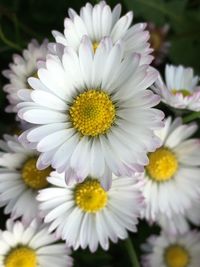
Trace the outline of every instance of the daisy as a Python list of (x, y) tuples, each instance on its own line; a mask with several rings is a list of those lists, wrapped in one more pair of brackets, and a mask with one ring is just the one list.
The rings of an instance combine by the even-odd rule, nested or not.
[(40, 207), (45, 223), (50, 223), (49, 232), (55, 231), (56, 235), (66, 241), (68, 246), (72, 246), (76, 251), (80, 246), (83, 250), (88, 246), (91, 251), (93, 252), (97, 250), (99, 244), (103, 249), (107, 250), (109, 247), (109, 239), (113, 242), (117, 242), (118, 238), (123, 239), (127, 238), (127, 230), (135, 232), (140, 212), (144, 204), (144, 199), (141, 192), (141, 185), (135, 178), (129, 177), (117, 177), (113, 176), (113, 181), (112, 186), (109, 191), (106, 192), (102, 187), (97, 179), (89, 177), (82, 183), (71, 186), (67, 186), (65, 182), (64, 175), (52, 171), (52, 175), (47, 179), (52, 186), (48, 189), (41, 190), (37, 198), (41, 202)]
[(65, 244), (57, 243), (57, 240), (54, 235), (48, 233), (48, 231), (46, 227), (39, 225), (39, 222), (33, 221), (26, 227), (21, 221), (13, 222), (12, 220), (8, 220), (6, 224), (6, 231), (0, 231), (0, 267), (18, 267), (16, 266), (24, 267), (53, 267), (57, 266), (62, 267), (71, 267), (73, 264), (73, 260), (69, 255), (70, 251)]
[(2, 151), (0, 154), (0, 200), (1, 206), (5, 206), (5, 213), (7, 214), (11, 213), (12, 218), (17, 218), (22, 216), (22, 219), (27, 222), (29, 222), (34, 218), (38, 216), (38, 203), (36, 197), (38, 190), (47, 187), (48, 185), (46, 178), (50, 173), (52, 169), (50, 167), (44, 170), (38, 170), (36, 167), (36, 163), (38, 155), (36, 151), (26, 148), (18, 142), (17, 136), (12, 136), (6, 135), (4, 140), (0, 140), (0, 147)]
[(164, 231), (169, 233), (170, 234), (182, 234), (187, 232), (190, 228), (190, 223), (191, 223), (196, 226), (200, 226), (200, 213), (199, 200), (198, 202), (194, 202), (191, 207), (184, 212), (184, 214), (178, 213), (180, 214), (174, 214), (170, 217), (169, 217), (164, 214), (159, 214), (158, 219), (158, 223)]
[(146, 154), (160, 145), (160, 140), (154, 135), (154, 130), (162, 126), (163, 113), (151, 107), (159, 103), (159, 97), (153, 94), (150, 90), (145, 90), (157, 79), (157, 72), (147, 65), (140, 65), (140, 56), (136, 53), (123, 58), (123, 46), (120, 42), (113, 46), (110, 38), (105, 38), (98, 47), (95, 54), (89, 39), (85, 36), (82, 40), (78, 54), (71, 48), (66, 48), (62, 60), (53, 55), (48, 55), (46, 62), (46, 68), (40, 68), (38, 72), (39, 79), (35, 78), (29, 78), (29, 84), (36, 90), (29, 91), (29, 101), (22, 103), (18, 105), (18, 115), (21, 119), (39, 126), (24, 132), (19, 140), (28, 140), (41, 154), (38, 161), (38, 167), (43, 168), (52, 165), (59, 173), (66, 171), (66, 179), (68, 183), (74, 179), (80, 182), (90, 174), (94, 177), (100, 177), (104, 186), (108, 188), (111, 181), (106, 173), (110, 170), (117, 175), (129, 175), (134, 171), (143, 171), (143, 165), (149, 162)]
[(152, 88), (157, 94), (161, 96), (163, 102), (168, 105), (174, 108), (191, 110), (194, 111), (200, 111), (200, 86), (197, 85), (199, 81), (199, 77), (194, 75), (193, 68), (185, 68), (181, 66), (166, 65), (165, 72), (165, 76), (166, 84), (163, 82), (161, 77), (157, 80), (155, 84)]
[(200, 195), (200, 160), (199, 162), (200, 154), (200, 140), (195, 138), (189, 138), (197, 129), (196, 124), (183, 125), (181, 119), (177, 118), (172, 122), (170, 117), (166, 119), (164, 128), (156, 132), (162, 141), (162, 146), (155, 151), (156, 152), (149, 153), (149, 163), (145, 168), (145, 174), (140, 176), (144, 183), (144, 194), (147, 206), (144, 215), (147, 220), (156, 220), (156, 216), (163, 212), (164, 213), (171, 218), (173, 213), (180, 213), (184, 214), (185, 210), (191, 207), (192, 203), (198, 199)]
[(9, 106), (6, 109), (7, 112), (16, 112), (16, 104), (22, 101), (22, 100), (18, 94), (18, 90), (26, 88), (30, 89), (30, 88), (27, 82), (27, 78), (31, 76), (37, 76), (37, 62), (40, 60), (44, 60), (46, 56), (47, 52), (47, 47), (48, 41), (46, 40), (45, 39), (41, 45), (35, 40), (32, 40), (28, 45), (27, 49), (23, 51), (22, 55), (17, 55), (16, 53), (13, 57), (13, 63), (10, 63), (9, 68), (8, 70), (3, 70), (3, 74), (9, 81), (10, 82), (3, 87), (4, 91), (8, 94), (7, 97), (9, 102)]
[(65, 46), (70, 46), (78, 50), (81, 40), (84, 35), (87, 35), (90, 39), (92, 43), (94, 51), (95, 51), (103, 37), (111, 37), (113, 44), (120, 40), (124, 41), (125, 45), (125, 54), (136, 52), (141, 54), (142, 58), (141, 63), (146, 64), (150, 64), (153, 58), (150, 54), (153, 50), (150, 48), (150, 44), (147, 42), (149, 38), (149, 32), (145, 31), (146, 23), (138, 23), (132, 26), (131, 25), (133, 18), (133, 12), (129, 12), (125, 15), (120, 18), (121, 12), (121, 4), (116, 5), (113, 10), (107, 5), (105, 1), (102, 1), (93, 7), (89, 2), (80, 10), (80, 15), (70, 8), (68, 13), (70, 18), (65, 18), (64, 25), (64, 34), (57, 31), (52, 32), (55, 38), (57, 43), (63, 44)]
[(200, 259), (200, 233), (196, 231), (191, 231), (183, 235), (171, 236), (163, 232), (160, 236), (153, 236), (148, 239), (146, 244), (142, 247), (145, 254), (142, 258), (142, 266), (145, 267), (199, 267)]

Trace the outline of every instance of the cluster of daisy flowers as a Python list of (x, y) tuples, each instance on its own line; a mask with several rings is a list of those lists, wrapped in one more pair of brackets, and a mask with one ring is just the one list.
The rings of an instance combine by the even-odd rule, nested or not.
[[(154, 42), (154, 48), (158, 47), (162, 56), (170, 45), (165, 43), (163, 48), (155, 34), (150, 36), (146, 23), (133, 23), (133, 13), (129, 12), (121, 17), (121, 7), (118, 3), (113, 10), (103, 1), (93, 6), (88, 2), (78, 13), (70, 8), (67, 16), (64, 21), (64, 32), (52, 31), (55, 40), (52, 44), (45, 40), (40, 44), (33, 39), (21, 55), (13, 55), (13, 62), (3, 74), (9, 81), (4, 88), (9, 104), (6, 108), (6, 112), (14, 112), (19, 126), (18, 135), (5, 134), (0, 143), (0, 205), (10, 217), (6, 223), (6, 230), (0, 231), (0, 267), (69, 267), (73, 265), (71, 254), (73, 250), (89, 248), (90, 252), (95, 252), (99, 246), (105, 250), (109, 250), (109, 243), (128, 238), (128, 232), (137, 232), (138, 219), (144, 219), (151, 225), (155, 223), (160, 226), (161, 231), (159, 236), (151, 236), (142, 247), (143, 254), (141, 261), (142, 267), (199, 267), (200, 259), (200, 233), (190, 225), (200, 226), (200, 139), (193, 136), (198, 129), (197, 123), (184, 123), (180, 115), (200, 111), (200, 89), (198, 85), (199, 77), (195, 76), (192, 69), (179, 66), (167, 65), (165, 69), (165, 81), (151, 63), (157, 65), (162, 60), (154, 60), (155, 53), (149, 44)], [(163, 114), (166, 109), (155, 107), (161, 102), (175, 114), (171, 117)], [(169, 29), (165, 25), (161, 38)], [(151, 24), (149, 31), (155, 29)]]

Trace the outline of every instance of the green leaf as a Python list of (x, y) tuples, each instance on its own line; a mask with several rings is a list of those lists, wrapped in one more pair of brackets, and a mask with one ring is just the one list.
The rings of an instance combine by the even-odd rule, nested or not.
[(200, 38), (189, 38), (185, 37), (187, 38), (182, 38), (172, 41), (171, 44), (170, 52), (169, 56), (173, 64), (182, 64), (186, 66), (190, 66), (194, 68), (195, 68), (196, 71), (200, 73), (200, 62), (197, 58), (199, 54), (200, 48)]
[(124, 0), (125, 3), (128, 8), (133, 10), (136, 14), (136, 15), (144, 17), (147, 21), (152, 21), (159, 25), (163, 25), (166, 21), (166, 19), (169, 19), (174, 21), (178, 24), (182, 23), (183, 17), (182, 19), (182, 14), (186, 5), (187, 1), (187, 0), (164, 1), (165, 0), (135, 0), (129, 1), (131, 0)]
[(164, 9), (163, 2), (164, 1), (158, 0), (154, 0), (150, 1), (146, 0), (124, 0), (125, 4), (126, 5), (128, 9), (132, 9), (134, 12), (136, 16), (140, 16), (144, 18), (145, 20), (150, 21), (156, 22), (156, 23), (161, 25), (164, 24), (165, 20), (164, 13), (159, 11), (160, 9), (162, 10)]

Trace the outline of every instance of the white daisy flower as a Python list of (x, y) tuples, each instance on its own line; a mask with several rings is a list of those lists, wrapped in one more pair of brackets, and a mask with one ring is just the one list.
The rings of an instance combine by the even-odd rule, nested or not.
[(18, 104), (19, 110), (18, 114), (21, 119), (39, 126), (25, 132), (21, 137), (21, 141), (26, 140), (36, 147), (41, 154), (39, 158), (38, 166), (43, 168), (51, 164), (59, 173), (66, 171), (68, 183), (74, 176), (77, 181), (81, 181), (90, 174), (94, 177), (101, 177), (105, 187), (109, 188), (108, 169), (117, 175), (129, 175), (134, 171), (142, 171), (143, 165), (148, 163), (147, 152), (155, 150), (160, 144), (160, 140), (155, 136), (154, 131), (162, 125), (163, 113), (151, 107), (159, 103), (159, 96), (153, 94), (150, 90), (145, 90), (157, 79), (157, 72), (147, 65), (140, 66), (140, 57), (137, 53), (124, 58), (122, 44), (118, 43), (113, 46), (109, 38), (102, 40), (95, 54), (90, 41), (86, 36), (82, 40), (78, 54), (71, 48), (67, 47), (61, 61), (57, 56), (48, 55), (45, 68), (40, 68), (38, 72), (39, 79), (35, 78), (29, 78), (29, 83), (35, 90), (29, 91), (29, 101)]
[(200, 140), (195, 138), (189, 139), (190, 136), (193, 135), (197, 128), (196, 124), (183, 125), (181, 119), (177, 118), (172, 122), (170, 117), (165, 120), (165, 127), (156, 133), (162, 141), (162, 146), (155, 151), (156, 152), (149, 153), (149, 163), (145, 168), (145, 174), (140, 176), (144, 183), (144, 195), (146, 199), (147, 206), (144, 215), (147, 220), (156, 220), (156, 218), (160, 213), (164, 213), (171, 218), (173, 213), (184, 213), (186, 209), (190, 208), (193, 202), (199, 199), (200, 193), (200, 146)]
[(148, 239), (146, 245), (145, 243), (142, 247), (145, 254), (142, 258), (142, 266), (145, 267), (199, 267), (200, 259), (200, 233), (196, 231), (191, 231), (183, 235), (171, 236), (163, 232), (160, 236), (153, 236)]
[(56, 242), (58, 241), (53, 234), (49, 234), (47, 228), (39, 224), (35, 221), (31, 221), (30, 225), (26, 226), (20, 221), (14, 222), (12, 220), (8, 220), (6, 224), (6, 231), (0, 231), (0, 266), (3, 267), (53, 267), (57, 266), (62, 267), (71, 267), (73, 264), (73, 259), (69, 256), (70, 252), (69, 248), (64, 244)]
[(96, 251), (99, 243), (103, 249), (107, 250), (109, 247), (109, 239), (113, 242), (117, 242), (118, 238), (123, 239), (128, 238), (127, 230), (135, 232), (140, 212), (144, 204), (144, 199), (141, 190), (141, 184), (133, 177), (113, 177), (112, 187), (107, 192), (103, 189), (98, 180), (89, 177), (82, 183), (71, 186), (67, 186), (65, 182), (64, 175), (53, 172), (51, 176), (47, 179), (52, 186), (51, 188), (41, 190), (37, 198), (41, 202), (40, 206), (41, 212), (45, 218), (45, 223), (50, 223), (49, 231), (51, 232), (55, 230), (56, 235), (66, 241), (68, 246), (72, 246), (76, 251), (80, 246), (83, 250), (88, 246), (92, 252)]
[(22, 55), (17, 55), (16, 53), (13, 57), (13, 63), (9, 63), (9, 69), (4, 71), (3, 70), (3, 75), (9, 80), (9, 84), (6, 84), (3, 89), (8, 94), (7, 97), (10, 105), (6, 108), (7, 113), (8, 112), (16, 112), (16, 104), (22, 101), (22, 100), (18, 94), (19, 90), (22, 89), (27, 88), (31, 89), (30, 88), (27, 82), (27, 78), (31, 76), (37, 76), (37, 62), (40, 60), (44, 60), (46, 57), (48, 40), (44, 40), (42, 44), (40, 45), (36, 40), (32, 40), (28, 45), (27, 49), (23, 51)]
[(65, 46), (70, 46), (78, 50), (81, 40), (84, 35), (88, 36), (92, 42), (94, 51), (95, 51), (103, 37), (111, 37), (113, 44), (120, 40), (124, 41), (125, 45), (125, 55), (129, 53), (136, 52), (142, 54), (141, 64), (150, 64), (153, 58), (150, 54), (153, 50), (148, 42), (150, 36), (148, 31), (144, 31), (147, 25), (146, 23), (138, 23), (132, 26), (131, 25), (133, 18), (133, 12), (128, 12), (127, 14), (120, 18), (121, 12), (121, 5), (118, 3), (112, 11), (109, 5), (107, 5), (105, 1), (102, 1), (93, 7), (89, 2), (80, 10), (80, 16), (74, 10), (70, 8), (68, 13), (70, 18), (65, 18), (64, 25), (64, 34), (57, 31), (52, 32), (55, 38), (57, 43), (63, 44)]
[(190, 208), (186, 210), (184, 214), (178, 213), (180, 214), (174, 214), (170, 217), (166, 216), (166, 214), (159, 214), (158, 219), (158, 223), (164, 231), (174, 235), (177, 234), (182, 234), (187, 232), (190, 228), (190, 223), (196, 226), (200, 226), (200, 202), (194, 202)]
[(200, 111), (200, 86), (197, 85), (199, 81), (199, 77), (194, 75), (193, 68), (185, 68), (181, 65), (177, 67), (172, 65), (166, 65), (165, 72), (165, 78), (166, 84), (163, 82), (161, 77), (157, 80), (155, 84), (152, 88), (157, 94), (161, 96), (163, 102), (170, 106), (174, 108), (191, 110), (194, 111)]
[(21, 217), (24, 221), (29, 222), (34, 218), (38, 216), (38, 203), (36, 197), (38, 190), (47, 187), (48, 183), (47, 178), (52, 170), (50, 167), (44, 170), (38, 170), (36, 167), (36, 162), (38, 157), (38, 153), (36, 151), (26, 148), (20, 144), (16, 136), (12, 136), (6, 135), (5, 140), (0, 140), (0, 147), (2, 151), (0, 154), (0, 200), (1, 206), (5, 206), (5, 214), (11, 214), (12, 218), (16, 218)]

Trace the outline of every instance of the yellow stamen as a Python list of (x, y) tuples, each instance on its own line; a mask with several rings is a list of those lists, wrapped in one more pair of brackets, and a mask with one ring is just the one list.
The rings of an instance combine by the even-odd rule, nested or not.
[(21, 246), (23, 247), (21, 247), (15, 248), (9, 252), (5, 259), (5, 267), (34, 267), (38, 266), (37, 263), (37, 258), (36, 254), (34, 250), (30, 248)]
[(165, 147), (158, 148), (155, 152), (149, 153), (149, 163), (146, 167), (146, 170), (149, 176), (154, 180), (160, 182), (168, 181), (168, 180), (172, 179), (178, 168), (178, 162), (176, 157), (174, 153), (169, 149)]
[(171, 245), (166, 249), (165, 256), (165, 261), (168, 267), (188, 267), (189, 265), (190, 257), (188, 252), (184, 247), (177, 245)]
[(47, 178), (52, 170), (50, 167), (47, 168), (43, 170), (38, 170), (36, 167), (37, 158), (29, 158), (25, 163), (22, 169), (22, 178), (25, 184), (31, 188), (36, 190), (41, 189), (47, 187), (48, 183)]
[(99, 42), (93, 42), (93, 49), (95, 54), (97, 47), (98, 49), (99, 43)]
[(186, 96), (190, 96), (191, 94), (191, 92), (185, 89), (182, 89), (178, 90), (174, 89), (170, 92), (173, 92), (171, 93), (175, 95), (179, 93), (180, 93), (185, 97)]
[(111, 127), (115, 119), (116, 112), (115, 107), (108, 94), (103, 91), (97, 90), (89, 90), (85, 92), (78, 95), (74, 101), (69, 111), (70, 117), (71, 117), (71, 121), (75, 129), (83, 135), (86, 136), (96, 136), (101, 134), (105, 134)]
[(75, 189), (75, 201), (77, 205), (78, 206), (83, 210), (86, 212), (90, 212), (94, 213), (97, 212), (105, 207), (107, 203), (107, 195), (106, 191), (102, 188), (98, 180), (87, 179), (82, 183), (77, 185)]

